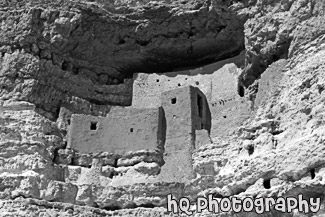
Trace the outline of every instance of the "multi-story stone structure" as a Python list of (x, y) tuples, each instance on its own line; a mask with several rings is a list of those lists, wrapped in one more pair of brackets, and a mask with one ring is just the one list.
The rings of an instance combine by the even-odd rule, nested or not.
[(87, 115), (72, 115), (68, 138), (68, 148), (72, 148), (77, 150), (82, 153), (86, 153), (109, 152), (122, 155), (130, 151), (145, 150), (154, 150), (156, 149), (164, 151), (164, 159), (165, 163), (161, 171), (160, 178), (167, 181), (177, 181), (189, 179), (194, 177), (192, 166), (192, 150), (195, 149), (195, 131), (204, 129), (210, 132), (211, 126), (211, 115), (205, 95), (197, 87), (187, 86), (165, 92), (161, 95), (160, 106), (155, 108), (117, 108), (109, 113), (106, 117), (99, 117)]

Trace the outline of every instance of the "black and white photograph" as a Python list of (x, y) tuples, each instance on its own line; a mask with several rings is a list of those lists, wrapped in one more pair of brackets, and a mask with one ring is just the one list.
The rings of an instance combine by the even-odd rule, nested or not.
[(325, 0), (0, 0), (0, 217), (235, 217), (325, 217)]

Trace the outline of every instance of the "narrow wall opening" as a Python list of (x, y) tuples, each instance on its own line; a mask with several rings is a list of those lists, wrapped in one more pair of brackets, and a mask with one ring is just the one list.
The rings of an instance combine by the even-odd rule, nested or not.
[(244, 86), (243, 86), (239, 84), (238, 83), (237, 91), (240, 97), (244, 97), (245, 95), (245, 91)]
[(315, 173), (315, 169), (311, 169), (310, 171), (311, 179), (314, 179), (316, 175)]
[(203, 116), (203, 99), (198, 93), (197, 97), (197, 101), (198, 111), (198, 115), (201, 119)]

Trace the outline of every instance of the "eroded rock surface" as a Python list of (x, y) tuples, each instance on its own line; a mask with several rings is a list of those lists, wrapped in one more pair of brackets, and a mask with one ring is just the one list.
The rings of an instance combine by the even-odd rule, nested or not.
[[(177, 198), (186, 196), (193, 201), (199, 196), (213, 194), (219, 197), (296, 196), (301, 193), (309, 197), (324, 197), (325, 180), (324, 165), (325, 154), (324, 143), (324, 92), (325, 87), (324, 64), (325, 47), (324, 26), (324, 2), (311, 0), (287, 1), (203, 1), (99, 1), (95, 2), (77, 1), (25, 1), (17, 2), (0, 1), (1, 28), (0, 35), (0, 208), (2, 216), (170, 216), (165, 207), (167, 194), (171, 193)], [(250, 106), (251, 114), (237, 126), (229, 125), (226, 120), (217, 130), (225, 132), (210, 138), (205, 131), (197, 134), (199, 142), (192, 156), (196, 178), (187, 182), (157, 182), (157, 178), (165, 162), (162, 152), (137, 151), (121, 155), (102, 152), (85, 154), (66, 148), (69, 123), (72, 113), (79, 113), (105, 116), (115, 105), (126, 106), (132, 105), (133, 73), (162, 73), (171, 72), (177, 75), (178, 68), (199, 68), (204, 65), (236, 56), (245, 48), (245, 64), (240, 64), (234, 59), (226, 60), (220, 67), (242, 69), (239, 74), (238, 98)], [(290, 215), (273, 211), (263, 216), (286, 216)], [(320, 211), (316, 216), (324, 215), (324, 202)], [(232, 115), (237, 114), (236, 109), (228, 108)], [(296, 212), (289, 216), (308, 216)], [(224, 213), (219, 216), (235, 216), (231, 213)], [(208, 213), (194, 214), (196, 216), (208, 216)], [(236, 216), (248, 216), (246, 212)]]
[(244, 49), (243, 21), (229, 10), (227, 6), (228, 2), (221, 2), (213, 6), (209, 1), (199, 0), (186, 3), (179, 3), (169, 4), (165, 2), (140, 2), (133, 7), (126, 7), (129, 3), (117, 2), (113, 4), (102, 2), (103, 3), (67, 1), (63, 3), (59, 1), (24, 1), (19, 4), (7, 2), (2, 2), (0, 16), (3, 21), (2, 26), (0, 46), (1, 58), (1, 99), (8, 99), (13, 98), (30, 102), (50, 114), (53, 119), (57, 117), (59, 107), (64, 106), (76, 111), (98, 115), (101, 110), (105, 115), (109, 110), (110, 105), (130, 105), (132, 90), (132, 74), (136, 72), (153, 72), (170, 71), (174, 68), (206, 63), (211, 62), (237, 54)]

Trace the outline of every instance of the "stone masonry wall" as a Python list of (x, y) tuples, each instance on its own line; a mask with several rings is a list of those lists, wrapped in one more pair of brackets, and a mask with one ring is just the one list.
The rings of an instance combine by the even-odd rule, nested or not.
[[(160, 98), (161, 94), (166, 91), (190, 85), (198, 87), (206, 96), (209, 101), (212, 97), (213, 94), (216, 97), (227, 92), (234, 93), (232, 87), (227, 85), (219, 74), (229, 73), (236, 75), (240, 67), (242, 67), (244, 60), (244, 51), (241, 54), (233, 58), (231, 58), (221, 61), (215, 63), (192, 69), (184, 69), (180, 71), (176, 71), (158, 74), (154, 73), (135, 73), (134, 76), (133, 90), (132, 105), (134, 107), (146, 108), (147, 107), (156, 107), (161, 105)], [(211, 88), (217, 88), (219, 91), (213, 93)], [(232, 67), (231, 70), (228, 70), (230, 62)]]
[(222, 137), (226, 136), (234, 130), (239, 125), (251, 115), (251, 102), (240, 96), (237, 91), (238, 84), (237, 79), (237, 75), (240, 70), (234, 63), (215, 66), (211, 65), (191, 70), (179, 72), (173, 72), (161, 74), (148, 74), (140, 73), (136, 74), (134, 78), (132, 106), (141, 108), (146, 107), (155, 107), (161, 105), (160, 95), (165, 91), (177, 88), (181, 88), (187, 85), (191, 85), (199, 88), (205, 95), (211, 111), (211, 137)]
[[(174, 181), (183, 182), (194, 178), (194, 175), (192, 167), (192, 152), (195, 147), (195, 127), (193, 120), (199, 120), (198, 115), (196, 98), (199, 93), (203, 100), (203, 103), (205, 99), (203, 94), (198, 88), (190, 86), (177, 89), (170, 91), (164, 92), (161, 97), (162, 105), (165, 113), (167, 129), (166, 130), (166, 139), (164, 157), (165, 164), (162, 168), (160, 176), (160, 180), (165, 181)], [(206, 119), (200, 118), (199, 122), (201, 122), (203, 126), (208, 126)], [(208, 117), (205, 113), (202, 117)], [(204, 108), (202, 112), (207, 111)]]
[(71, 124), (68, 137), (68, 148), (73, 148), (78, 150), (82, 153), (87, 153), (110, 152), (118, 154), (124, 154), (130, 151), (146, 150), (144, 149), (155, 150), (160, 145), (164, 139), (162, 133), (164, 129), (161, 129), (163, 125), (161, 119), (162, 112), (161, 108), (149, 109), (135, 109), (129, 108), (122, 112), (114, 112), (106, 117), (99, 117), (84, 115), (72, 115)]

